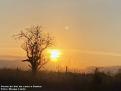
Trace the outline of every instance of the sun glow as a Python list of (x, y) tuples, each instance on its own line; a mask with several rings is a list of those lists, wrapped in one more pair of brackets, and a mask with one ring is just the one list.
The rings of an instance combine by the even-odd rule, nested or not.
[(60, 59), (61, 51), (57, 49), (53, 49), (49, 51), (51, 61), (58, 61), (59, 57)]

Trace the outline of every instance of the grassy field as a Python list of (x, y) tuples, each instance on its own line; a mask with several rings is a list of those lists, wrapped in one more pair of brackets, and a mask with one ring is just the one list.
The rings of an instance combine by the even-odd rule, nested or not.
[(27, 88), (23, 90), (30, 91), (121, 91), (121, 73), (119, 73), (113, 76), (111, 76), (102, 72), (94, 71), (96, 72), (88, 74), (82, 73), (73, 73), (55, 72), (49, 72), (45, 71), (39, 72), (34, 76), (28, 71), (17, 70), (7, 69), (1, 69), (0, 72), (0, 81), (1, 87), (4, 86), (34, 86), (43, 86), (40, 88)]

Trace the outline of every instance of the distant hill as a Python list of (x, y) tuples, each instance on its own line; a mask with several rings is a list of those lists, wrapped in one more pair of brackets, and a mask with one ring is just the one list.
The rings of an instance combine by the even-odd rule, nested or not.
[(21, 60), (0, 60), (0, 69), (6, 68), (17, 69), (15, 68), (24, 69), (28, 69), (28, 67), (26, 63), (21, 62)]

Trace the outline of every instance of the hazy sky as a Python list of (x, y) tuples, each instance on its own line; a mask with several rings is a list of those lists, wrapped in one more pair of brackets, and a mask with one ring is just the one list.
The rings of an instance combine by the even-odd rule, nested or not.
[(51, 32), (56, 38), (56, 47), (63, 50), (63, 58), (64, 62), (67, 62), (67, 60), (71, 60), (72, 65), (74, 62), (76, 66), (81, 67), (94, 66), (104, 66), (117, 65), (121, 65), (121, 11), (121, 1), (119, 0), (0, 0), (0, 54), (2, 58), (6, 55), (14, 55), (19, 56), (23, 55), (23, 51), (20, 47), (20, 43), (15, 40), (12, 36), (14, 34), (25, 28), (35, 24), (43, 26), (43, 30)]

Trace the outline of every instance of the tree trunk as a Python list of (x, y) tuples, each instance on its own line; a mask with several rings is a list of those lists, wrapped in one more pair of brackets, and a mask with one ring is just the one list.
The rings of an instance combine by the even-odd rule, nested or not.
[(37, 69), (36, 65), (32, 65), (32, 74), (35, 75), (37, 74)]

